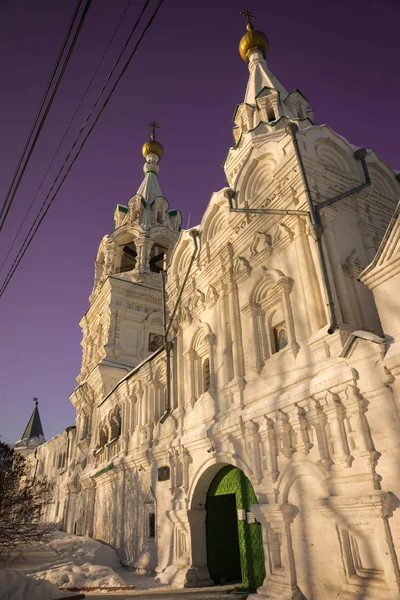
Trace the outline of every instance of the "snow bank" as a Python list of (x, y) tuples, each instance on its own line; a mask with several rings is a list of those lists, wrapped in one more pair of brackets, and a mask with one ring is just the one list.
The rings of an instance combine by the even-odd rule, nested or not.
[(56, 538), (49, 543), (49, 547), (58, 554), (64, 557), (70, 557), (79, 564), (90, 563), (93, 565), (100, 565), (115, 568), (120, 567), (120, 562), (116, 551), (110, 547), (89, 537), (80, 537), (75, 535), (58, 532)]
[(1, 600), (53, 600), (66, 597), (65, 594), (60, 592), (55, 585), (46, 580), (33, 578), (26, 575), (20, 571), (5, 569), (0, 569), (0, 596)]
[(127, 585), (125, 581), (108, 566), (100, 566), (87, 563), (80, 565), (76, 564), (72, 561), (68, 561), (54, 564), (46, 570), (36, 572), (33, 576), (37, 578), (45, 579), (60, 588), (76, 588), (80, 589), (98, 587), (123, 587)]

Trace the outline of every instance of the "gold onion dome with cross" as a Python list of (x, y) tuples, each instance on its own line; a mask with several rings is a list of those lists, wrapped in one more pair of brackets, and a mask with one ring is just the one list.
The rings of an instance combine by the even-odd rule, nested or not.
[(247, 17), (247, 22), (246, 26), (247, 32), (240, 40), (239, 49), (240, 56), (247, 62), (249, 62), (249, 56), (254, 50), (260, 50), (265, 59), (269, 48), (269, 43), (268, 39), (264, 33), (255, 29), (251, 20), (255, 17), (249, 10), (245, 9), (239, 12)]
[(160, 126), (154, 121), (148, 124), (152, 128), (152, 132), (150, 140), (145, 143), (142, 148), (142, 155), (146, 160), (147, 155), (151, 154), (155, 154), (161, 159), (163, 152), (163, 148), (162, 144), (155, 139), (156, 137), (155, 130)]

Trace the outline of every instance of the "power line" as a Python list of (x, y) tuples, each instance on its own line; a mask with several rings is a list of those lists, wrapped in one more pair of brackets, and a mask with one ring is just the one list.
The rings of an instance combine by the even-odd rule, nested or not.
[[(132, 59), (140, 45), (145, 35), (152, 24), (159, 11), (164, 0), (159, 0), (157, 5), (123, 67), (98, 113), (88, 132), (84, 138), (67, 170), (47, 205), (42, 215), (39, 220), (40, 213), (43, 209), (60, 174), (64, 168), (71, 153), (70, 151), (65, 160), (44, 201), (35, 221), (27, 235), (19, 252), (4, 281), (0, 290), (0, 297), (2, 296), (13, 276), (42, 222), (74, 164), (100, 117), (103, 111), (107, 105), (119, 82), (126, 71)], [(147, 1), (136, 23), (138, 23), (149, 1)], [(76, 145), (76, 139), (72, 147)]]
[(103, 62), (119, 29), (132, 1), (133, 0), (128, 0), (128, 1), (119, 20), (100, 60), (93, 74), (89, 83), (84, 92), (72, 117), (59, 143), (36, 191), (20, 225), (16, 233), (5, 257), (0, 267), (0, 273), (1, 273), (13, 248), (24, 225), (31, 209), (57, 156), (64, 141), (69, 132), (74, 121), (92, 85)]
[[(49, 99), (46, 105), (46, 99), (61, 61), (62, 56), (68, 43), (76, 19), (83, 0), (78, 0), (72, 19), (48, 83), (39, 108), (36, 115), (15, 172), (4, 202), (0, 212), (0, 231), (2, 230), (25, 171), (38, 139), (63, 76), (69, 61), (85, 19), (92, 0), (87, 0), (82, 13), (76, 30), (67, 53), (62, 64)], [(33, 133), (37, 124), (38, 124), (37, 130), (32, 142)], [(39, 121), (40, 114), (45, 104), (45, 109)], [(28, 153), (26, 153), (30, 143), (31, 145)]]
[[(144, 13), (149, 5), (150, 0), (146, 0), (138, 17), (124, 45), (112, 67), (106, 79), (86, 117), (84, 122), (68, 153), (51, 186), (49, 191), (38, 212), (31, 227), (28, 232), (18, 253), (6, 277), (5, 281), (16, 263), (20, 255), (23, 250), (24, 246), (27, 242), (30, 235), (34, 229), (36, 224), (39, 220), (44, 209), (47, 201), (63, 170), (78, 141), (98, 103), (108, 83), (116, 69), (140, 22)], [(12, 250), (9, 249), (6, 259)], [(2, 266), (3, 267), (5, 260)]]

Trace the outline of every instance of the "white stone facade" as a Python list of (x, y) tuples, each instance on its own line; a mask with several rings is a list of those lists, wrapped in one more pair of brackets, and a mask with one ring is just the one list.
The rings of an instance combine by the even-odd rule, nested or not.
[[(266, 577), (254, 598), (295, 599), (398, 599), (400, 592), (400, 513), (398, 509), (400, 493), (400, 248), (399, 183), (394, 172), (371, 150), (366, 159), (372, 185), (322, 210), (323, 246), (338, 324), (333, 334), (328, 334), (329, 319), (317, 251), (306, 217), (293, 214), (262, 214), (230, 212), (228, 198), (234, 198), (238, 207), (287, 211), (307, 210), (306, 192), (287, 124), (296, 120), (299, 127), (297, 138), (315, 203), (359, 186), (364, 180), (361, 164), (354, 156), (356, 148), (325, 125), (314, 125), (304, 97), (298, 90), (289, 95), (267, 69), (261, 51), (250, 54), (250, 78), (245, 101), (235, 112), (234, 144), (224, 164), (229, 187), (213, 194), (198, 229), (199, 247), (172, 326), (171, 414), (160, 424), (167, 407), (165, 349), (150, 348), (152, 338), (164, 336), (160, 274), (152, 270), (151, 258), (165, 251), (168, 261), (168, 308), (171, 315), (195, 248), (189, 231), (180, 231), (180, 213), (171, 211), (157, 184), (158, 156), (147, 155), (144, 183), (126, 207), (116, 207), (116, 230), (102, 240), (96, 262), (96, 275), (90, 308), (81, 321), (84, 336), (82, 369), (71, 399), (77, 411), (76, 426), (37, 448), (35, 461), (46, 461), (37, 472), (57, 479), (57, 494), (49, 518), (61, 520), (65, 529), (103, 540), (117, 549), (123, 562), (140, 570), (157, 571), (163, 580), (177, 586), (209, 584), (206, 547), (205, 504), (209, 485), (220, 468), (230, 463), (242, 470), (251, 482), (259, 502), (250, 510), (262, 526)], [(170, 467), (169, 480), (159, 481), (159, 468)], [(56, 463), (65, 451), (66, 463)]]

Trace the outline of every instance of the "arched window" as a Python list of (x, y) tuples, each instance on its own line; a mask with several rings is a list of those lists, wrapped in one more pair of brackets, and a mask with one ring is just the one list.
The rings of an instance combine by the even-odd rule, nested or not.
[(197, 332), (193, 337), (189, 350), (184, 355), (190, 364), (191, 397), (189, 401), (192, 406), (201, 395), (207, 392), (212, 392), (214, 388), (214, 374), (213, 370), (214, 358), (213, 349), (215, 337), (210, 328), (207, 324), (202, 323)]
[(117, 407), (111, 416), (110, 421), (110, 427), (111, 437), (110, 441), (119, 438), (121, 434), (122, 428), (121, 411), (119, 407)]
[(120, 266), (116, 270), (117, 273), (122, 273), (132, 271), (135, 267), (136, 263), (137, 253), (135, 244), (132, 242), (127, 244), (122, 247), (122, 253)]
[(209, 357), (206, 357), (203, 361), (203, 392), (209, 391), (208, 390), (210, 386), (210, 362)]
[(102, 426), (99, 431), (99, 446), (101, 447), (105, 445), (108, 441), (108, 432), (105, 426)]
[(289, 351), (296, 357), (299, 348), (295, 338), (295, 331), (290, 299), (291, 282), (282, 272), (274, 269), (265, 269), (263, 278), (257, 285), (251, 296), (251, 302), (242, 309), (244, 313), (249, 315), (252, 329), (252, 340), (254, 340), (254, 355), (255, 362), (254, 366), (258, 374), (267, 360), (277, 353)]

